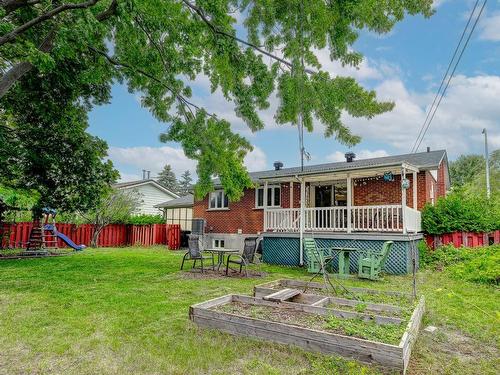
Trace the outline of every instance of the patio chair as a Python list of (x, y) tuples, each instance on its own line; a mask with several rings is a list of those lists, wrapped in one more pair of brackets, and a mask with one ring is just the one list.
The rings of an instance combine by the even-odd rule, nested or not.
[(194, 269), (198, 260), (201, 262), (201, 271), (203, 274), (204, 268), (204, 260), (211, 259), (212, 265), (212, 269), (215, 270), (214, 254), (212, 253), (209, 255), (204, 255), (200, 249), (199, 243), (200, 237), (196, 235), (190, 235), (188, 241), (188, 252), (184, 255), (181, 266), (181, 271), (183, 268), (185, 260), (194, 260), (192, 269)]
[(239, 273), (242, 273), (242, 268), (245, 267), (245, 274), (248, 278), (248, 272), (247, 268), (250, 263), (253, 263), (257, 246), (257, 237), (249, 237), (244, 239), (244, 248), (242, 254), (229, 254), (227, 258), (226, 267), (226, 275), (228, 275), (229, 267), (229, 263), (239, 265)]
[(304, 238), (304, 247), (306, 252), (307, 258), (308, 272), (318, 274), (323, 273), (328, 263), (330, 263), (333, 258), (331, 255), (325, 256), (323, 251), (326, 249), (316, 247), (316, 242), (313, 238)]
[(369, 250), (361, 251), (361, 256), (358, 261), (358, 277), (361, 278), (373, 280), (376, 280), (380, 279), (379, 274), (383, 271), (386, 261), (391, 250), (393, 245), (393, 241), (386, 241), (383, 245), (381, 253)]

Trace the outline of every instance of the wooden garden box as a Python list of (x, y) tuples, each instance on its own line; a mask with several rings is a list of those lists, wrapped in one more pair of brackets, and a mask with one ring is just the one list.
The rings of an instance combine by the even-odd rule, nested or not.
[[(375, 319), (380, 324), (389, 324), (391, 320), (399, 318), (332, 309), (321, 306), (331, 297), (309, 295), (301, 299), (306, 303), (290, 302), (275, 302), (256, 297), (237, 295), (227, 295), (197, 304), (190, 307), (189, 315), (191, 320), (201, 327), (216, 329), (235, 335), (264, 339), (283, 344), (295, 345), (307, 350), (321, 352), (327, 354), (337, 354), (364, 362), (379, 365), (405, 373), (408, 365), (412, 346), (417, 336), (425, 306), (424, 297), (421, 298), (410, 319), (406, 329), (398, 345), (393, 345), (299, 326), (219, 311), (213, 308), (233, 302), (238, 302), (246, 304), (267, 306), (279, 309), (287, 309), (321, 315), (333, 315), (346, 318), (358, 316), (364, 319)], [(256, 295), (260, 293), (262, 286), (256, 286)]]

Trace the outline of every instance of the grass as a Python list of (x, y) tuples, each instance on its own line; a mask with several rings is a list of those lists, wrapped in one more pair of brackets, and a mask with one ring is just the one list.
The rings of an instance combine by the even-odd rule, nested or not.
[[(382, 370), (337, 357), (305, 352), (296, 348), (232, 336), (215, 331), (199, 329), (188, 320), (188, 308), (192, 304), (229, 293), (250, 294), (254, 285), (285, 277), (306, 277), (305, 271), (299, 269), (265, 266), (260, 268), (269, 274), (264, 278), (241, 279), (235, 278), (194, 278), (178, 271), (182, 254), (161, 249), (126, 248), (89, 250), (69, 256), (37, 259), (0, 260), (0, 374), (124, 374), (379, 374)], [(437, 334), (420, 333), (410, 367), (410, 374), (440, 373), (445, 374), (496, 374), (500, 372), (499, 355), (500, 300), (498, 288), (453, 279), (444, 273), (427, 271), (418, 274), (418, 289), (425, 294), (428, 312), (423, 323), (438, 326)], [(345, 285), (410, 291), (411, 279), (407, 277), (388, 277), (377, 283), (358, 280), (347, 280)]]

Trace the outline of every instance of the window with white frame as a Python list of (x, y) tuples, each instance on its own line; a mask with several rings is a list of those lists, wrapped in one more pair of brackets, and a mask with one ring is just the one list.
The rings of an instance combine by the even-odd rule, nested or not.
[(210, 193), (209, 206), (210, 209), (224, 209), (228, 208), (228, 198), (226, 194), (225, 194), (223, 190), (217, 190), (215, 191)]
[(225, 247), (225, 240), (223, 239), (213, 239), (212, 244), (213, 248), (216, 249), (220, 249)]
[(264, 204), (265, 197), (264, 190), (266, 188), (262, 187), (256, 188), (255, 193), (255, 208), (274, 207), (281, 207), (281, 188), (278, 184), (277, 186), (268, 186), (267, 191), (267, 201), (265, 205)]

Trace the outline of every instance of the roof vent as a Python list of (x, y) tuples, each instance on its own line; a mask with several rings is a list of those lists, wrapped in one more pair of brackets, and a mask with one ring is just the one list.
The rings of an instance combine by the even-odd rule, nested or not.
[(345, 154), (346, 162), (352, 162), (356, 156), (356, 154), (352, 152), (348, 152), (346, 153)]
[(430, 151), (430, 147), (428, 145), (427, 149), (427, 153), (431, 152)]
[(274, 169), (277, 170), (281, 170), (283, 167), (283, 163), (281, 161), (277, 161), (272, 165), (274, 165)]

